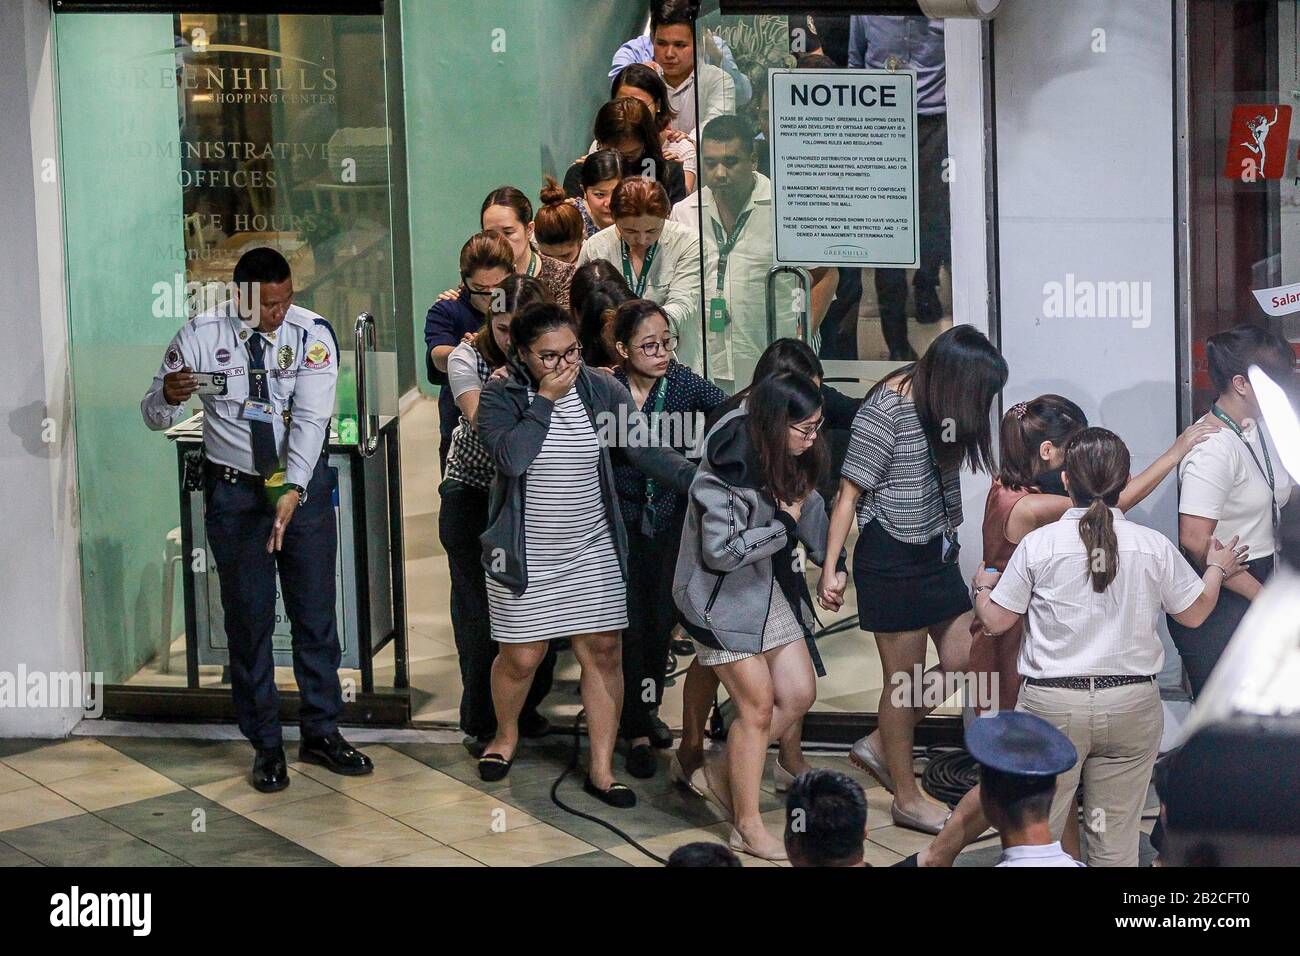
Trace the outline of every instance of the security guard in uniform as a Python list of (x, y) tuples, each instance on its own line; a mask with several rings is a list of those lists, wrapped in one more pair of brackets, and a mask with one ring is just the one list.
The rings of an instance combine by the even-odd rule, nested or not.
[[(335, 612), (336, 521), (326, 449), (338, 373), (338, 343), (330, 326), (321, 316), (292, 304), (293, 288), (289, 265), (279, 252), (263, 246), (244, 253), (233, 272), (237, 292), (231, 300), (186, 322), (167, 347), (163, 362), (140, 406), (150, 429), (163, 430), (177, 423), (189, 398), (199, 390), (204, 413), (206, 531), (218, 569), (229, 650), (232, 691), (240, 728), (256, 749), (251, 782), (261, 792), (279, 791), (290, 784), (282, 741), (272, 647), (278, 569), (285, 606), (291, 623), (293, 666), (301, 697), (299, 759), (351, 776), (371, 773), (372, 761), (347, 743), (336, 728), (343, 701), (337, 672), (341, 659)], [(201, 388), (194, 372), (221, 374)]]
[(1070, 769), (1079, 757), (1069, 738), (1041, 717), (1022, 711), (1002, 711), (993, 716), (975, 718), (965, 731), (967, 752), (980, 764), (980, 801), (985, 816), (999, 832), (1004, 851), (996, 867), (1080, 867), (1084, 865), (1063, 850), (1060, 843), (1051, 839), (1049, 815), (1058, 775)]

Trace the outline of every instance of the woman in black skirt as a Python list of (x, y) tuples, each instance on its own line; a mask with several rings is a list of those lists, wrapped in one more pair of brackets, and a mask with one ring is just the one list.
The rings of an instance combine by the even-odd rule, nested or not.
[[(983, 334), (969, 326), (956, 326), (936, 338), (919, 362), (903, 367), (873, 387), (857, 414), (830, 525), (827, 553), (835, 553), (845, 544), (855, 513), (860, 534), (852, 566), (862, 629), (874, 632), (885, 681), (878, 709), (879, 730), (855, 743), (851, 758), (893, 792), (892, 818), (899, 825), (937, 834), (947, 816), (947, 809), (925, 798), (916, 785), (912, 768), (914, 726), (929, 710), (920, 706), (921, 688), (912, 686), (913, 669), (925, 663), (927, 634), (934, 642), (940, 658), (936, 676), (965, 669), (969, 652), (971, 603), (957, 558), (957, 528), (962, 520), (959, 469), (964, 462), (974, 471), (992, 470), (990, 407), (1008, 377), (1007, 364)], [(826, 600), (839, 598), (834, 577), (824, 575), (818, 589)]]

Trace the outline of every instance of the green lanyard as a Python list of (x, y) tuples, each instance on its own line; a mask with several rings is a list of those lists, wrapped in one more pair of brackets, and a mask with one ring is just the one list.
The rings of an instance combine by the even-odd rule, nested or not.
[(736, 221), (729, 237), (724, 237), (722, 226), (718, 220), (714, 219), (710, 220), (718, 247), (718, 274), (716, 291), (720, 295), (723, 291), (728, 260), (729, 256), (737, 244), (741, 232), (753, 210), (750, 209), (741, 214)]
[(530, 260), (525, 274), (530, 277), (535, 277), (540, 270), (541, 257), (536, 251), (530, 252)]
[(648, 248), (639, 276), (634, 280), (632, 275), (629, 248), (625, 241), (620, 240), (622, 260), (622, 267), (625, 280), (636, 298), (643, 298), (651, 266), (657, 253), (658, 245), (657, 241)]
[[(642, 532), (652, 537), (655, 512), (653, 501), (657, 486), (653, 478), (647, 476), (646, 481), (645, 506), (643, 510)], [(667, 382), (666, 374), (655, 386), (654, 397), (654, 406), (650, 422), (651, 434), (657, 434), (660, 415), (664, 411)]]
[(1247, 439), (1242, 428), (1215, 404), (1211, 408), (1212, 413), (1235, 433), (1245, 446), (1261, 473), (1266, 479), (1270, 492), (1270, 508), (1275, 541), (1274, 557), (1274, 567), (1276, 568), (1278, 554), (1276, 544), (1277, 531), (1280, 525), (1280, 516), (1275, 494), (1275, 477), (1261, 425), (1256, 428), (1259, 439), (1259, 444), (1263, 452), (1264, 462), (1262, 466), (1253, 448), (1253, 443)]

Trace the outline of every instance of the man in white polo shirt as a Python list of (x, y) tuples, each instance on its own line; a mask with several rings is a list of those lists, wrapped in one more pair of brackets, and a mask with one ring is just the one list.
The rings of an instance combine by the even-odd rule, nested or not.
[(1225, 583), (1225, 591), (1213, 613), (1200, 627), (1191, 630), (1170, 619), (1169, 631), (1185, 666), (1193, 697), (1198, 696), (1232, 635), (1274, 567), (1280, 511), (1290, 499), (1294, 485), (1282, 463), (1263, 417), (1247, 372), (1255, 364), (1282, 385), (1292, 376), (1293, 352), (1284, 338), (1258, 326), (1244, 325), (1209, 337), (1205, 347), (1210, 376), (1219, 394), (1209, 413), (1225, 426), (1187, 454), (1179, 466), (1179, 542), (1190, 561), (1200, 567), (1211, 537), (1226, 540), (1234, 535), (1249, 549), (1250, 561), (1246, 568)]

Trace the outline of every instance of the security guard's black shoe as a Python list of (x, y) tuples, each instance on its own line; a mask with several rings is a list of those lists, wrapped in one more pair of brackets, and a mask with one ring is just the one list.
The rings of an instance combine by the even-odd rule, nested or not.
[(651, 719), (651, 727), (649, 735), (651, 745), (657, 749), (668, 749), (673, 747), (674, 743), (673, 733), (666, 723), (655, 714)]
[(356, 776), (370, 774), (373, 770), (373, 763), (365, 754), (348, 744), (337, 730), (326, 737), (303, 736), (300, 746), (299, 761), (316, 764), (342, 775)]
[(285, 753), (283, 747), (257, 749), (251, 775), (251, 782), (255, 789), (261, 792), (277, 792), (287, 788), (290, 782)]

